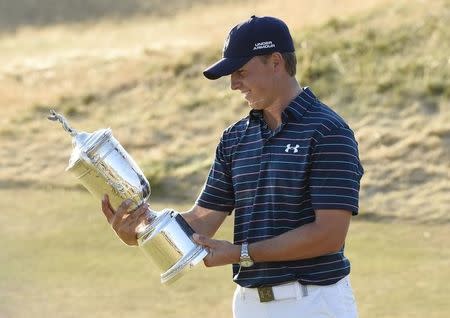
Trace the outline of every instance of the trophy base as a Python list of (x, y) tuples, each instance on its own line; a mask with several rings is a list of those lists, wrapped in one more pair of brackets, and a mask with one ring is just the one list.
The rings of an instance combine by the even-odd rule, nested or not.
[(168, 284), (172, 283), (197, 264), (208, 254), (207, 250), (193, 241), (192, 236), (194, 232), (180, 214), (170, 209), (167, 209), (157, 214), (156, 218), (142, 230), (138, 236), (138, 243), (143, 252), (156, 263), (162, 272), (161, 277), (161, 283)]
[(192, 268), (206, 257), (208, 253), (202, 246), (199, 246), (193, 250), (189, 256), (189, 254), (185, 256), (181, 259), (173, 266), (168, 270), (165, 273), (161, 274), (161, 283), (169, 285), (173, 283), (181, 277)]

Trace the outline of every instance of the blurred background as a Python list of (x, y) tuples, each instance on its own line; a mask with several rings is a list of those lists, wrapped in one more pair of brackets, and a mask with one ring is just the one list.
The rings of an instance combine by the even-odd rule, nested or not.
[[(207, 269), (201, 264), (171, 287), (160, 285), (157, 268), (136, 248), (125, 247), (115, 236), (101, 213), (100, 204), (65, 171), (71, 151), (71, 138), (60, 126), (46, 119), (50, 108), (63, 113), (74, 128), (89, 132), (108, 126), (145, 173), (152, 185), (151, 205), (156, 209), (171, 207), (183, 212), (192, 206), (205, 180), (222, 130), (250, 111), (239, 93), (229, 90), (228, 77), (213, 82), (203, 78), (202, 70), (220, 57), (224, 39), (231, 27), (254, 14), (278, 16), (288, 24), (297, 46), (298, 80), (344, 117), (355, 132), (365, 172), (361, 189), (360, 214), (353, 219), (345, 250), (352, 263), (352, 279), (361, 317), (448, 317), (450, 313), (448, 282), (450, 278), (450, 48), (450, 1), (394, 0), (295, 1), (179, 0), (81, 0), (0, 0), (0, 317), (195, 317), (230, 317), (233, 286), (230, 267)], [(218, 234), (219, 238), (232, 240), (232, 221), (231, 217)]]

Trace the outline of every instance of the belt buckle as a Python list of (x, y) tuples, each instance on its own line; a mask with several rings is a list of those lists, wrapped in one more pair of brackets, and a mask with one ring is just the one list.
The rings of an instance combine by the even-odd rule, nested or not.
[(272, 287), (268, 286), (270, 287), (259, 287), (257, 288), (260, 301), (261, 302), (269, 302), (275, 300), (274, 295)]

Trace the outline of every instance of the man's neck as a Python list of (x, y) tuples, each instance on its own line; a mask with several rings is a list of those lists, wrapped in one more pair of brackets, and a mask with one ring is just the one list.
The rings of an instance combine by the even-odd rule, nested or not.
[(281, 115), (283, 111), (287, 108), (291, 101), (301, 93), (303, 89), (294, 78), (287, 87), (286, 91), (281, 91), (278, 98), (274, 102), (271, 106), (264, 109), (263, 113), (264, 119), (268, 126), (274, 131), (282, 122)]

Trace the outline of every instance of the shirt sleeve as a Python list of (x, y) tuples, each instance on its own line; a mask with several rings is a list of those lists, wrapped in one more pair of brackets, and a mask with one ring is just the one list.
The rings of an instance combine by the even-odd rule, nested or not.
[(311, 157), (310, 192), (313, 209), (341, 209), (351, 211), (353, 215), (358, 214), (358, 209), (360, 181), (364, 172), (358, 154), (358, 146), (353, 133), (350, 128), (336, 128), (321, 137), (315, 147)]
[(202, 207), (209, 209), (231, 213), (234, 208), (234, 194), (231, 173), (231, 156), (225, 153), (224, 137), (222, 137), (219, 144), (216, 149), (216, 154), (214, 162), (211, 168), (207, 179), (201, 193), (198, 198), (196, 204)]

